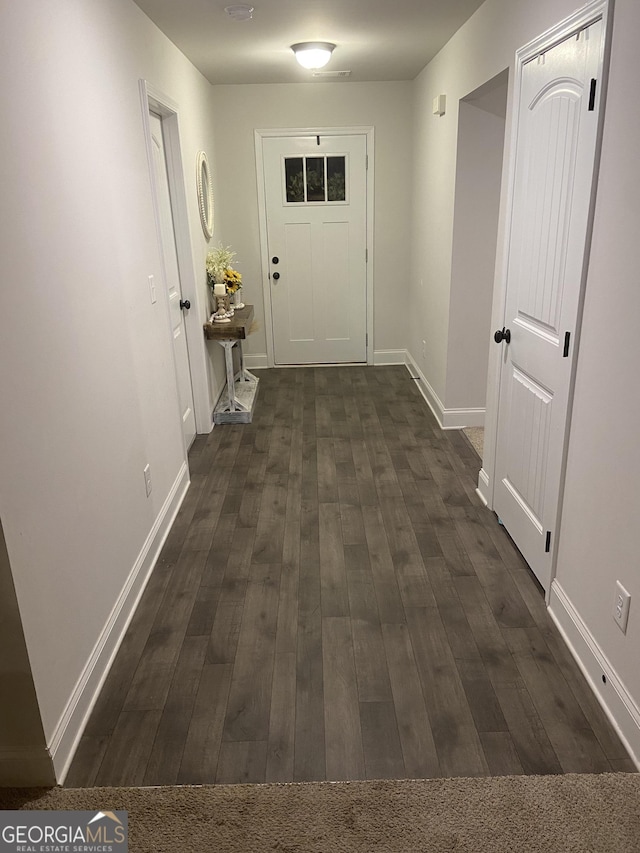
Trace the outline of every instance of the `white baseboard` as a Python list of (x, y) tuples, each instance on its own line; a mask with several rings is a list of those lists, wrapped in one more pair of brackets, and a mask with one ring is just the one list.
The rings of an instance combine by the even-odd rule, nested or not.
[(465, 427), (484, 427), (485, 417), (485, 408), (454, 408), (450, 409), (444, 409), (443, 414), (444, 429), (461, 429)]
[(32, 747), (17, 749), (0, 750), (0, 787), (48, 787), (56, 784), (56, 776), (50, 753), (44, 746), (40, 748)]
[(187, 463), (184, 462), (161, 510), (151, 530), (79, 679), (53, 735), (49, 747), (58, 784), (62, 784), (85, 726), (132, 617), (185, 495), (190, 482)]
[(489, 506), (490, 483), (488, 475), (484, 468), (481, 468), (478, 478), (478, 485), (476, 492), (483, 502), (485, 506)]
[[(406, 350), (379, 350), (374, 352), (374, 357), (373, 364), (377, 366), (388, 365), (401, 365), (406, 363)], [(246, 368), (250, 370), (259, 369), (265, 369), (269, 367), (267, 353), (262, 354), (244, 354), (244, 360)], [(277, 365), (280, 367), (285, 367), (289, 366), (296, 367), (305, 365)], [(324, 365), (327, 366), (345, 366), (340, 363), (335, 365)]]
[(459, 429), (472, 426), (484, 426), (485, 414), (485, 408), (458, 408), (446, 409), (437, 394), (428, 381), (409, 352), (407, 350), (405, 363), (412, 377), (416, 380), (418, 387), (429, 406), (439, 425), (443, 430), (452, 429)]
[(265, 369), (269, 367), (268, 362), (268, 357), (266, 353), (260, 354), (250, 354), (244, 353), (244, 362), (245, 366), (248, 370)]
[(406, 364), (406, 360), (407, 354), (406, 350), (374, 350), (373, 361), (374, 366), (391, 365), (402, 365)]
[(425, 399), (438, 423), (439, 427), (444, 429), (442, 415), (444, 411), (444, 407), (438, 396), (422, 372), (409, 352), (407, 350), (405, 364), (411, 376), (416, 382), (418, 388)]
[[(549, 606), (549, 612), (607, 716), (627, 749), (636, 767), (640, 770), (640, 709), (622, 682), (611, 664), (559, 583), (555, 579), (551, 586)], [(604, 675), (606, 683), (602, 679)]]

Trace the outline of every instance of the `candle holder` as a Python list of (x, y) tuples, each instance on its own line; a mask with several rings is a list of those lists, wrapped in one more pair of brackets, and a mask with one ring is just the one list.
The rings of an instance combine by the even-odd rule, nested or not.
[(216, 282), (213, 288), (213, 292), (216, 305), (216, 311), (212, 318), (213, 322), (218, 324), (230, 322), (230, 319), (233, 315), (233, 311), (230, 310), (230, 302), (229, 297), (226, 291), (226, 285), (222, 282)]
[(229, 310), (229, 297), (226, 295), (221, 295), (215, 294), (216, 307), (217, 309), (212, 318), (213, 322), (217, 324), (230, 323), (232, 315)]

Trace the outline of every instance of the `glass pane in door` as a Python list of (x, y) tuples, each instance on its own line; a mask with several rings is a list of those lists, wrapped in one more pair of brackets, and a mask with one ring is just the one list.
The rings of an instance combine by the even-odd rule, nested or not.
[(324, 173), (325, 157), (312, 157), (306, 159), (307, 202), (325, 202), (325, 175)]
[(286, 197), (287, 202), (305, 202), (304, 194), (303, 157), (285, 157), (285, 175)]
[(343, 156), (329, 156), (327, 159), (327, 201), (346, 201), (346, 168), (345, 164), (346, 158)]

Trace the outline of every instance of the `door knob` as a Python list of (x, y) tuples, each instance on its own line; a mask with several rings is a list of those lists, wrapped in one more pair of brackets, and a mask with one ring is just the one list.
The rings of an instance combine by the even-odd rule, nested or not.
[(497, 330), (494, 334), (494, 339), (496, 343), (500, 343), (504, 340), (509, 345), (511, 338), (511, 334), (510, 330), (503, 327), (502, 330)]
[(279, 263), (279, 257), (275, 256), (272, 259), (272, 263), (276, 265)]
[(183, 300), (181, 299), (179, 304), (181, 309), (190, 309), (190, 301), (188, 300)]
[(273, 273), (272, 276), (274, 280), (278, 280), (280, 277), (280, 273), (276, 271), (276, 272)]

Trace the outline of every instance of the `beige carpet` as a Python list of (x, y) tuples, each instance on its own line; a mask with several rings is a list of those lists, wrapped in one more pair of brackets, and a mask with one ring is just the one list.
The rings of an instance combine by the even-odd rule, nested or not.
[(412, 853), (416, 851), (468, 853), (557, 853), (629, 853), (640, 850), (640, 775), (619, 773), (598, 775), (530, 776), (434, 780), (148, 788), (55, 789), (49, 792), (0, 791), (0, 807), (13, 808), (108, 810), (124, 809), (129, 812), (130, 850), (134, 853), (209, 853), (241, 853), (271, 851), (286, 853), (391, 853)]
[(483, 459), (484, 437), (484, 427), (464, 427), (463, 432), (481, 459)]

